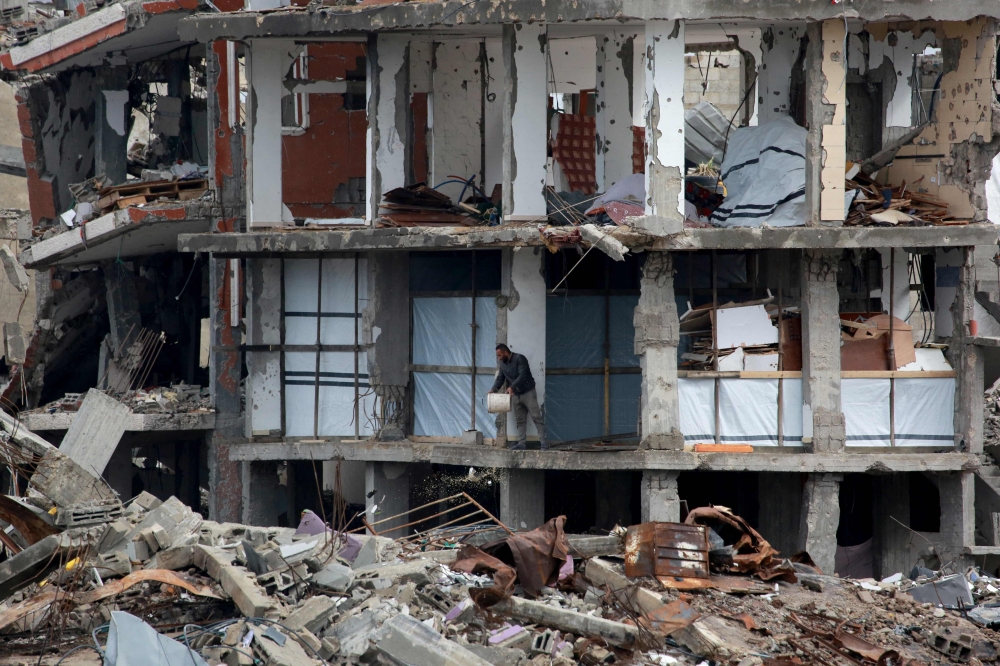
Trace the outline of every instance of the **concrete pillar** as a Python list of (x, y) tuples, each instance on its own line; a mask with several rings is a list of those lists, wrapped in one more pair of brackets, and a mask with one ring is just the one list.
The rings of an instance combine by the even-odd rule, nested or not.
[(381, 440), (402, 440), (406, 434), (406, 394), (409, 378), (410, 318), (408, 253), (398, 251), (370, 252), (368, 258), (368, 288), (367, 303), (362, 313), (362, 330), (365, 344), (369, 344), (367, 358), (370, 384), (383, 405), (393, 405), (396, 409), (387, 412), (387, 417), (376, 437)]
[(633, 172), (632, 163), (633, 141), (630, 87), (632, 83), (633, 36), (620, 31), (610, 31), (602, 35), (598, 34), (596, 113), (596, 180), (599, 191), (605, 191), (612, 185)]
[(806, 150), (806, 189), (807, 225), (841, 226), (845, 216), (844, 197), (844, 177), (846, 161), (846, 77), (844, 48), (846, 24), (838, 18), (825, 21), (810, 23), (807, 29), (809, 40), (806, 57), (806, 118), (808, 130)]
[(806, 550), (825, 574), (832, 575), (835, 569), (835, 559), (837, 544), (836, 538), (840, 517), (839, 489), (844, 475), (824, 473), (809, 473), (804, 487), (799, 530), (799, 550)]
[(653, 470), (643, 470), (640, 493), (641, 499), (641, 522), (680, 522), (680, 502), (677, 481), (679, 472), (675, 471)]
[(596, 527), (603, 530), (611, 530), (615, 525), (628, 526), (634, 522), (631, 505), (631, 493), (632, 473), (625, 471), (603, 471), (595, 473)]
[(284, 79), (287, 68), (283, 67), (292, 43), (285, 40), (261, 39), (252, 41), (247, 61), (247, 73), (250, 89), (247, 129), (247, 217), (249, 226), (280, 226), (282, 222), (282, 121), (281, 110)]
[(873, 554), (876, 576), (883, 578), (898, 572), (908, 575), (913, 563), (910, 558), (907, 545), (911, 534), (908, 528), (910, 523), (909, 478), (907, 474), (896, 473), (878, 476), (873, 479)]
[(513, 531), (523, 531), (535, 529), (545, 522), (545, 470), (523, 469), (505, 469), (500, 491), (500, 520)]
[[(397, 515), (410, 510), (410, 475), (408, 466), (404, 463), (367, 462), (365, 472), (365, 488), (367, 513), (366, 519), (371, 524)], [(408, 530), (391, 530), (412, 521), (405, 516), (374, 526), (376, 533), (385, 534), (390, 538), (397, 538), (407, 535)], [(372, 507), (377, 505), (377, 509), (373, 516)]]
[(837, 278), (839, 251), (817, 250), (804, 250), (802, 262), (802, 323), (803, 365), (802, 374), (804, 443), (814, 452), (842, 452), (845, 442), (845, 422), (841, 407), (839, 300)]
[(503, 214), (507, 221), (521, 221), (534, 220), (547, 213), (544, 192), (547, 170), (547, 153), (548, 139), (547, 116), (548, 93), (547, 88), (547, 27), (539, 23), (518, 23), (503, 25), (503, 63), (504, 67), (503, 108), (504, 139), (503, 144)]
[[(882, 282), (881, 295), (883, 309), (905, 322), (911, 309), (910, 298), (909, 253), (902, 248), (896, 248), (894, 262), (892, 257), (893, 253), (890, 248), (879, 248), (882, 266)], [(894, 292), (890, 295), (890, 287), (894, 287)]]
[(941, 544), (938, 555), (943, 563), (954, 559), (958, 560), (956, 570), (963, 570), (966, 558), (965, 549), (975, 545), (975, 496), (974, 473), (969, 470), (937, 474), (941, 508), (940, 522), (941, 528)]
[[(546, 341), (544, 332), (546, 328), (546, 288), (543, 273), (544, 250), (540, 248), (523, 248), (519, 251), (509, 253), (511, 264), (509, 298), (507, 304), (507, 319), (506, 342), (512, 351), (525, 355), (536, 383), (536, 393), (544, 414)], [(516, 424), (513, 412), (507, 414), (507, 433), (516, 438)], [(529, 417), (528, 435), (538, 435), (535, 426)]]
[(367, 160), (366, 195), (366, 211), (369, 224), (374, 224), (384, 192), (406, 185), (406, 175), (410, 146), (408, 117), (409, 36), (386, 33), (379, 33), (369, 40), (375, 43), (375, 48), (369, 50), (368, 74), (368, 119), (369, 156)]
[(209, 518), (219, 522), (240, 522), (242, 518), (243, 488), (244, 470), (248, 475), (249, 463), (240, 464), (229, 459), (230, 448), (238, 442), (245, 440), (241, 410), (240, 384), (242, 364), (238, 347), (241, 340), (240, 322), (233, 320), (230, 305), (230, 293), (232, 289), (242, 289), (239, 284), (232, 284), (228, 269), (228, 259), (209, 258), (210, 329), (211, 343), (209, 370), (212, 405), (216, 412), (216, 425), (208, 437), (206, 456), (208, 471), (208, 487), (212, 489), (209, 500)]
[(799, 545), (798, 532), (800, 525), (803, 491), (801, 475), (794, 473), (760, 473), (758, 480), (758, 530), (771, 544), (785, 556), (789, 556), (795, 553)]
[(100, 91), (96, 98), (95, 174), (104, 175), (115, 185), (124, 183), (127, 178), (127, 157), (130, 113), (128, 85), (129, 81), (129, 68), (125, 66), (105, 67), (99, 78)]
[(644, 110), (646, 133), (646, 216), (639, 224), (655, 234), (662, 235), (679, 232), (683, 227), (685, 205), (683, 180), (685, 155), (683, 94), (685, 77), (685, 30), (683, 20), (663, 21), (646, 21), (645, 28), (646, 61)]
[(979, 453), (983, 452), (984, 414), (982, 406), (982, 397), (984, 385), (984, 357), (982, 348), (970, 342), (972, 320), (975, 315), (975, 299), (976, 279), (974, 247), (964, 247), (960, 249), (962, 259), (958, 271), (958, 283), (954, 299), (951, 305), (952, 321), (952, 343), (949, 350), (950, 360), (957, 373), (955, 399), (955, 446), (960, 451)]
[(679, 340), (679, 325), (673, 283), (672, 256), (666, 252), (649, 252), (643, 267), (640, 298), (634, 314), (635, 339), (634, 350), (639, 357), (642, 375), (641, 392), (641, 430), (642, 443), (645, 448), (683, 450), (683, 437), (679, 428), (679, 414), (677, 372), (677, 348)]
[(805, 29), (797, 26), (784, 26), (763, 28), (761, 39), (761, 59), (758, 65), (757, 91), (758, 95), (758, 124), (763, 125), (790, 113), (790, 101), (789, 92), (793, 66), (798, 58)]
[[(280, 259), (246, 259), (247, 298), (246, 327), (247, 344), (256, 345), (281, 345), (282, 309), (282, 263)], [(282, 419), (281, 351), (256, 351), (247, 353), (248, 382), (246, 413), (246, 437), (261, 436), (279, 436), (283, 434)]]
[(111, 343), (115, 353), (120, 353), (124, 346), (135, 341), (142, 327), (134, 273), (130, 263), (120, 263), (113, 261), (107, 261), (102, 264), (106, 289), (106, 298), (110, 328)]

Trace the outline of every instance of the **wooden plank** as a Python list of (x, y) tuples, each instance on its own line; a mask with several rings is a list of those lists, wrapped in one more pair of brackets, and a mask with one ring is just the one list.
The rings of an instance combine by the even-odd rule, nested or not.
[(844, 371), (840, 374), (842, 378), (864, 378), (868, 379), (875, 378), (894, 378), (905, 379), (909, 378), (913, 379), (920, 378), (955, 378), (958, 374), (953, 370), (946, 371)]
[(965, 342), (972, 345), (990, 347), (1000, 347), (1000, 338), (996, 337), (982, 336), (969, 336), (965, 338)]

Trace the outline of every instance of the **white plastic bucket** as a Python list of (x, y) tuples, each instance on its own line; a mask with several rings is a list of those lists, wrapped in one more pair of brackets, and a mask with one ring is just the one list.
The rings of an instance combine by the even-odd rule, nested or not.
[(506, 393), (491, 393), (487, 395), (487, 411), (490, 413), (506, 413), (511, 411), (511, 396)]

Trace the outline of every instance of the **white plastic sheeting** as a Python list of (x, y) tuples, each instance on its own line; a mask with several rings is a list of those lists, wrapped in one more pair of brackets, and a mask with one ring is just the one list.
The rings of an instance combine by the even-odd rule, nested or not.
[[(375, 398), (370, 392), (366, 351), (348, 352), (322, 352), (318, 355), (312, 352), (286, 352), (283, 393), (285, 412), (285, 434), (292, 437), (369, 435), (373, 431), (368, 415), (374, 410)], [(284, 263), (284, 340), (287, 345), (323, 344), (352, 346), (362, 339), (359, 313), (367, 303), (367, 263), (366, 258), (338, 257), (286, 259)], [(359, 417), (355, 426), (355, 354), (358, 372), (357, 390)], [(358, 278), (357, 291), (358, 304), (355, 310), (355, 274)], [(318, 404), (318, 417), (314, 411)]]
[[(413, 364), (471, 368), (472, 344), (472, 297), (414, 297), (413, 302)], [(416, 372), (414, 376), (414, 434), (420, 436), (458, 437), (471, 426), (472, 374), (468, 373)], [(486, 411), (485, 398), (495, 378), (496, 304), (494, 297), (476, 297), (476, 367), (491, 368), (489, 374), (476, 374), (476, 428), (486, 437), (496, 437), (495, 417)]]
[[(721, 379), (719, 388), (721, 443), (746, 443), (761, 447), (778, 445), (778, 379)], [(683, 378), (678, 380), (680, 409), (680, 427), (686, 443), (715, 443), (715, 380), (708, 378)], [(782, 433), (784, 446), (799, 446), (802, 438), (802, 413), (801, 378), (782, 379)]]
[(955, 378), (911, 378), (913, 379), (895, 379), (895, 446), (948, 446), (954, 443), (954, 410)]
[[(471, 407), (471, 374), (429, 373), (414, 373), (414, 434), (420, 436), (458, 437), (470, 427)], [(487, 412), (485, 404), (487, 393), (494, 380), (494, 375), (476, 375), (476, 429), (483, 433), (484, 437), (491, 438), (496, 436), (495, 417)]]
[(721, 169), (721, 177), (727, 188), (725, 201), (712, 213), (711, 222), (724, 227), (758, 227), (764, 224), (783, 227), (804, 225), (806, 220), (805, 197), (805, 146), (807, 131), (798, 125), (787, 115), (764, 125), (740, 128), (732, 133)]
[(859, 379), (841, 379), (841, 395), (842, 411), (845, 417), (846, 446), (890, 446), (890, 379)]

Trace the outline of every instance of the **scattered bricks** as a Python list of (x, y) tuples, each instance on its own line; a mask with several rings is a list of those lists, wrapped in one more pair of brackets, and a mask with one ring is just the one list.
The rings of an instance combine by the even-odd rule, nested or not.
[(136, 506), (146, 511), (151, 511), (160, 506), (163, 502), (147, 491), (143, 491), (130, 502), (130, 506)]
[(107, 526), (98, 544), (98, 552), (103, 553), (118, 549), (124, 549), (125, 545), (125, 538), (130, 528), (129, 524), (124, 520), (117, 520)]
[(297, 631), (304, 628), (315, 634), (321, 633), (337, 610), (336, 601), (330, 597), (322, 595), (318, 595), (310, 598), (301, 604), (284, 620), (283, 624), (290, 629)]
[(933, 632), (928, 643), (932, 648), (957, 661), (968, 662), (973, 654), (972, 637), (968, 634), (960, 634), (950, 627), (943, 627)]
[(475, 655), (496, 666), (519, 666), (527, 661), (525, 651), (518, 649), (502, 648), (469, 644), (466, 648)]
[(336, 639), (324, 638), (321, 641), (321, 647), (319, 651), (320, 657), (325, 660), (329, 660), (340, 651), (340, 647), (339, 643)]
[(475, 603), (470, 599), (464, 599), (453, 607), (445, 616), (444, 620), (446, 624), (454, 622), (466, 624), (475, 617), (476, 609)]
[(98, 502), (93, 502), (65, 507), (59, 507), (54, 521), (56, 525), (64, 528), (104, 524), (121, 518), (123, 512), (121, 503), (117, 500), (107, 500)]
[(559, 631), (554, 632), (550, 630), (545, 630), (544, 632), (535, 635), (532, 641), (529, 653), (531, 655), (543, 655), (550, 656), (554, 654), (556, 646), (561, 636)]
[(322, 649), (321, 641), (308, 629), (303, 628), (295, 631), (291, 637), (302, 645), (310, 655), (319, 654)]
[(488, 640), (488, 646), (495, 647), (521, 649), (526, 651), (530, 649), (532, 645), (532, 635), (523, 627), (519, 625), (515, 625), (505, 629), (496, 631)]
[(193, 547), (188, 545), (169, 548), (158, 552), (144, 565), (143, 569), (163, 569), (176, 571), (188, 568), (194, 563)]
[(617, 660), (615, 654), (606, 649), (598, 647), (593, 647), (582, 656), (581, 662), (587, 666), (597, 666), (614, 663)]
[(416, 595), (420, 600), (433, 606), (443, 613), (448, 614), (454, 605), (448, 596), (435, 586), (429, 586), (422, 590), (418, 590)]
[(118, 577), (124, 577), (132, 572), (132, 566), (128, 556), (124, 552), (118, 551), (108, 553), (98, 556), (98, 562), (95, 566), (98, 572), (103, 579)]
[(859, 589), (857, 592), (858, 598), (863, 602), (869, 604), (874, 604), (875, 600), (871, 593), (867, 590), (863, 589)]

